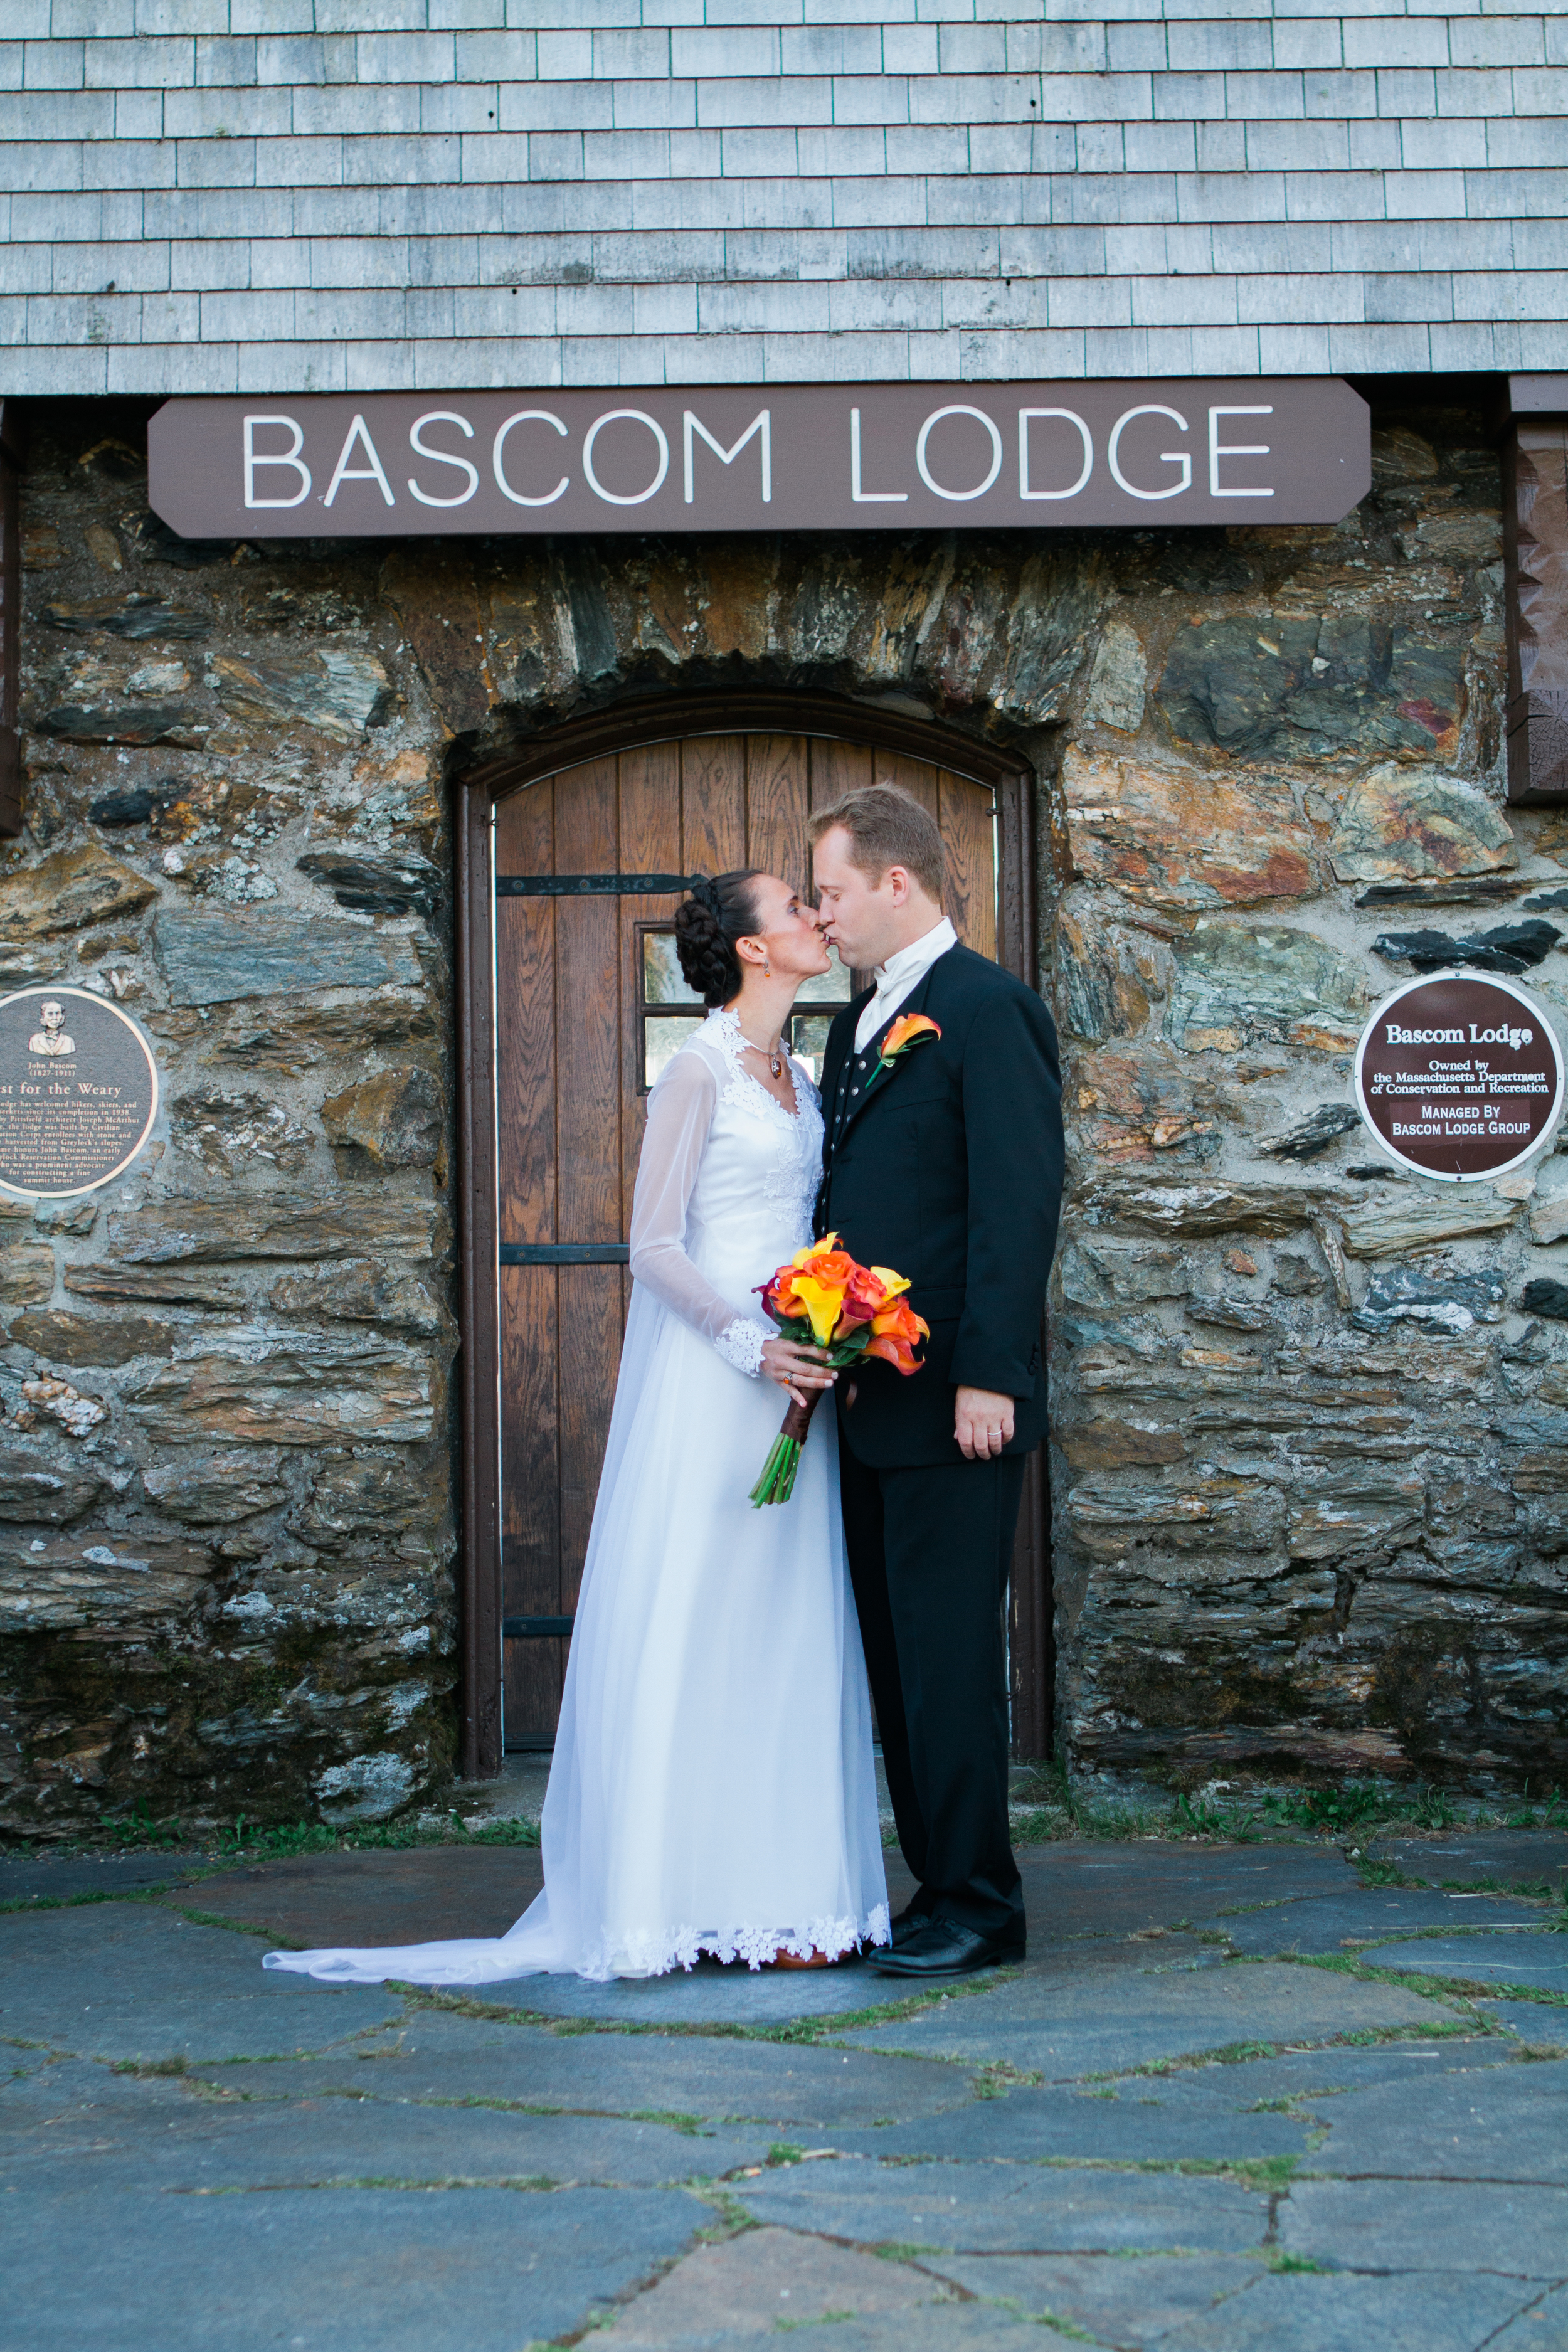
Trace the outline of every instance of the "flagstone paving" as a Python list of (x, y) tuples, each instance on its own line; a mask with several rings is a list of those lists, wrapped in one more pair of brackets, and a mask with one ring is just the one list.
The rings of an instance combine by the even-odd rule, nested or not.
[(826, 1973), (719, 1969), (604, 1988), (539, 1978), (488, 1988), (481, 1999), (317, 1985), (259, 1968), (271, 1942), (384, 1941), (505, 1927), (538, 1890), (539, 1855), (521, 1847), (443, 1846), (221, 1867), (203, 1854), (0, 1861), (0, 2263), (8, 2334), (38, 2352), (504, 2352), (591, 2338), (620, 2352), (686, 2352), (827, 2327), (833, 2352), (951, 2352), (1069, 2342), (1173, 2352), (1568, 2352), (1568, 1974), (1561, 1837), (1466, 1832), (1375, 1846), (1402, 1883), (1375, 1885), (1328, 1843), (1050, 1844), (1024, 1852), (1031, 1952), (1022, 1967), (918, 1997), (855, 1962)]

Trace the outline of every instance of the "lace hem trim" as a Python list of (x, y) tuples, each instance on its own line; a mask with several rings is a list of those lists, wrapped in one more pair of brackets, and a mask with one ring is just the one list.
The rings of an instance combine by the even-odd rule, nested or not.
[(737, 1370), (751, 1378), (759, 1378), (762, 1368), (763, 1345), (777, 1334), (772, 1328), (744, 1317), (737, 1317), (712, 1343), (721, 1356)]
[(863, 1944), (880, 1946), (891, 1942), (889, 1906), (882, 1903), (858, 1922), (852, 1916), (818, 1918), (793, 1929), (743, 1926), (700, 1929), (684, 1925), (662, 1934), (648, 1931), (621, 1937), (613, 1949), (601, 1943), (587, 1955), (579, 1973), (595, 1980), (662, 1975), (678, 1967), (689, 1972), (704, 1954), (727, 1965), (742, 1959), (754, 1972), (784, 1955), (805, 1959), (816, 1951), (837, 1960)]

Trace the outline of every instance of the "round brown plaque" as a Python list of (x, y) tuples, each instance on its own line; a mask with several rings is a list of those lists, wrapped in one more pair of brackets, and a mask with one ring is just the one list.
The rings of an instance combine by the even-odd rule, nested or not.
[(0, 999), (0, 1191), (56, 1199), (90, 1191), (118, 1176), (144, 1144), (156, 1114), (159, 1090), (153, 1052), (136, 1022), (92, 992), (72, 987), (33, 987)]
[(1460, 1182), (1492, 1178), (1518, 1165), (1539, 1147), (1559, 1115), (1563, 1097), (1563, 1059), (1552, 1028), (1541, 1006), (1508, 980), (1454, 972), (1423, 978), (1394, 991), (1377, 1009), (1361, 1038), (1354, 1067), (1355, 1097), (1363, 1119), (1386, 1151), (1405, 1166), (1431, 1177)]

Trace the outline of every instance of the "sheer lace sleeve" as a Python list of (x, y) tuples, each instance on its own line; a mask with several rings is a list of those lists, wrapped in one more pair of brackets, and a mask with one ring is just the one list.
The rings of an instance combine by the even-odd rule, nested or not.
[(662, 1303), (710, 1340), (734, 1368), (755, 1378), (761, 1368), (763, 1344), (775, 1334), (769, 1325), (739, 1313), (700, 1273), (685, 1251), (687, 1213), (719, 1097), (719, 1079), (701, 1053), (686, 1049), (674, 1057), (651, 1090), (634, 1196), (630, 1239), (630, 1272)]

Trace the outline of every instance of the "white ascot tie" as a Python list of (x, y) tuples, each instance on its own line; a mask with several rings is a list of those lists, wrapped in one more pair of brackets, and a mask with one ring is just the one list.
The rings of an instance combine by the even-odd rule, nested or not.
[(870, 1040), (912, 992), (937, 960), (958, 943), (956, 931), (949, 919), (943, 917), (931, 929), (877, 968), (875, 992), (858, 1017), (854, 1042), (857, 1054), (864, 1051)]

